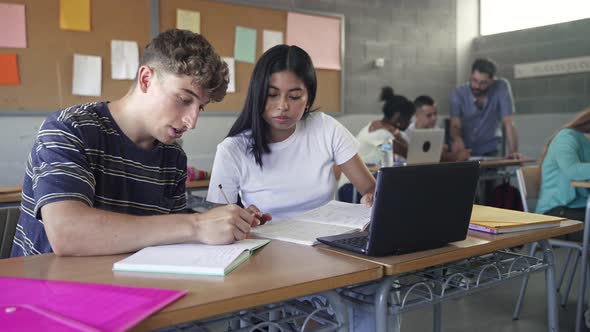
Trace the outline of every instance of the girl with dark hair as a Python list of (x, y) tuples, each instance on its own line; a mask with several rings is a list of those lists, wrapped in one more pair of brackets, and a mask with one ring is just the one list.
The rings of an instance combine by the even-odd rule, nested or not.
[(395, 154), (404, 158), (406, 157), (408, 144), (404, 136), (403, 131), (407, 129), (415, 112), (415, 105), (405, 97), (400, 95), (395, 95), (393, 90), (390, 86), (382, 87), (380, 98), (383, 103), (382, 111), (383, 113), (383, 119), (372, 121), (358, 133), (357, 138), (360, 144), (359, 149), (359, 155), (364, 162), (368, 164), (379, 164), (381, 160), (381, 145), (393, 141)]
[[(363, 195), (363, 201), (368, 205), (372, 205), (372, 197), (375, 187), (375, 180), (358, 155), (354, 137), (336, 120), (322, 112), (312, 112), (317, 88), (315, 71), (310, 57), (304, 50), (296, 46), (278, 45), (264, 53), (255, 66), (243, 110), (229, 132), (228, 136), (217, 148), (207, 200), (219, 204), (236, 203), (239, 195), (244, 206), (261, 217), (260, 210), (269, 213), (276, 220), (285, 219), (325, 204), (334, 198), (337, 183), (332, 168), (334, 164), (340, 165), (342, 170)], [(228, 202), (218, 188), (219, 183), (223, 186)]]

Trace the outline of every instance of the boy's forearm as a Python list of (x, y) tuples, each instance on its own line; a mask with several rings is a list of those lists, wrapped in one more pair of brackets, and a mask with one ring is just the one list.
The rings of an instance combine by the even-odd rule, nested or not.
[(96, 209), (76, 201), (63, 201), (46, 205), (42, 209), (44, 223), (48, 237), (54, 252), (61, 256), (85, 256), (118, 254), (136, 251), (148, 246), (184, 242), (189, 241), (194, 232), (189, 214), (162, 215), (152, 216), (134, 216)]

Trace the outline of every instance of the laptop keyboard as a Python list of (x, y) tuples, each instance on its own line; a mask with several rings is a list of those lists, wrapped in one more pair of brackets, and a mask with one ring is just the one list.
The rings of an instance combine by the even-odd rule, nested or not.
[(364, 235), (362, 236), (354, 237), (335, 240), (332, 242), (337, 243), (343, 245), (365, 249), (367, 245), (368, 240), (368, 236)]

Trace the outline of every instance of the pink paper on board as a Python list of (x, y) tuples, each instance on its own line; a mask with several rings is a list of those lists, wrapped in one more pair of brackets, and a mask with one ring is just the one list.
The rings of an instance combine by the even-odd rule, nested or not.
[(341, 44), (341, 19), (324, 16), (310, 15), (288, 12), (287, 19), (286, 44), (295, 45), (300, 47), (306, 51), (312, 59), (315, 68), (341, 70), (340, 54)]
[(184, 295), (186, 291), (170, 290), (73, 282), (10, 278), (0, 278), (0, 326), (3, 331), (23, 331), (28, 327), (33, 330), (70, 331), (124, 331), (135, 325), (153, 313)]
[(25, 8), (25, 5), (8, 3), (0, 3), (0, 47), (5, 48), (27, 48), (26, 37)]

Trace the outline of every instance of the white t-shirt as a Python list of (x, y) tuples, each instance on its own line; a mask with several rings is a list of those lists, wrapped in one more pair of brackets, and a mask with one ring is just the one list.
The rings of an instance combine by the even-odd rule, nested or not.
[(369, 132), (370, 123), (360, 130), (356, 137), (359, 142), (359, 155), (365, 164), (381, 165), (381, 145), (386, 143), (395, 138), (392, 133), (386, 129), (379, 129)]
[(357, 143), (349, 131), (333, 118), (320, 112), (313, 112), (304, 120), (298, 122), (295, 132), (284, 141), (269, 144), (270, 153), (262, 155), (263, 168), (257, 165), (251, 152), (249, 142), (250, 132), (227, 138), (218, 145), (211, 176), (207, 200), (214, 203), (227, 204), (218, 187), (221, 183), (231, 203), (235, 203), (239, 194), (245, 207), (255, 204), (263, 213), (271, 213), (274, 220), (282, 220), (323, 205), (335, 197), (336, 181), (332, 168), (334, 164), (340, 165), (351, 159), (357, 152)]
[(402, 134), (402, 136), (406, 141), (408, 143), (410, 142), (409, 137), (409, 133), (417, 129), (416, 128), (415, 122), (412, 122), (405, 131), (401, 132)]

